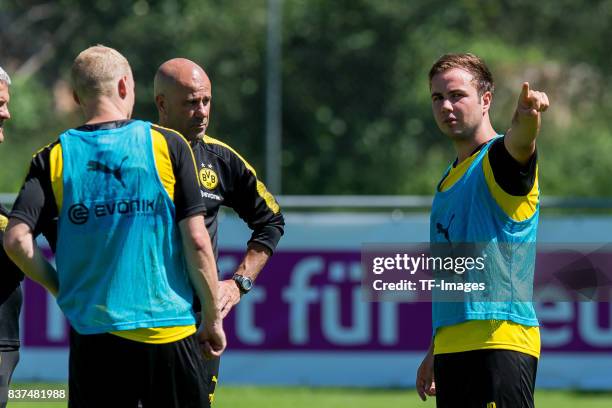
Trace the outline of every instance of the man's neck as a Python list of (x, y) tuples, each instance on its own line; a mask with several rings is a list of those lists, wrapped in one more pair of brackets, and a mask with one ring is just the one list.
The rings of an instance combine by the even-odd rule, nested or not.
[(95, 101), (91, 101), (87, 106), (82, 106), (85, 118), (85, 124), (92, 124), (106, 122), (129, 119), (128, 115), (118, 106), (105, 98), (102, 98)]
[(456, 139), (454, 143), (457, 154), (457, 164), (460, 163), (470, 157), (478, 147), (492, 139), (496, 134), (496, 132), (489, 121), (487, 124), (479, 128), (475, 131), (474, 136), (466, 139)]

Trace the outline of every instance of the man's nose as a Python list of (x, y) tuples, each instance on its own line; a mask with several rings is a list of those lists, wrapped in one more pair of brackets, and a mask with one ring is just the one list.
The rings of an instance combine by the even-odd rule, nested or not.
[(441, 106), (441, 110), (449, 112), (453, 110), (452, 104), (449, 99), (444, 99), (442, 102)]
[(200, 117), (204, 117), (207, 116), (208, 111), (208, 107), (203, 103), (199, 103), (196, 110), (196, 114)]

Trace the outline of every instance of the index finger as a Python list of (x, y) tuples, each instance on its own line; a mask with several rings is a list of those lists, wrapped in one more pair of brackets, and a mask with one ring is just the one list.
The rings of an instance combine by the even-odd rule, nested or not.
[(526, 101), (528, 100), (529, 92), (529, 84), (528, 82), (524, 82), (522, 86), (521, 94), (520, 96), (521, 100)]

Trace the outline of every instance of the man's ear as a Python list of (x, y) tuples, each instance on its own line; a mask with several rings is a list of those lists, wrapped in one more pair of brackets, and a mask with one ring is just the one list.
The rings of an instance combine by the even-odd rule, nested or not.
[(161, 115), (163, 112), (165, 115), (166, 110), (165, 99), (163, 94), (159, 94), (155, 96), (155, 103), (158, 110), (158, 113)]
[(75, 91), (72, 92), (73, 100), (74, 100), (76, 104), (80, 106), (80, 100), (78, 96)]
[(165, 96), (164, 94), (159, 94), (155, 96), (155, 103), (157, 108), (159, 121), (165, 123), (166, 120), (168, 116), (167, 110), (167, 106)]
[(125, 76), (121, 78), (120, 78), (117, 85), (118, 89), (118, 94), (123, 100), (127, 95), (127, 82), (128, 78), (129, 77)]
[(488, 112), (491, 106), (492, 100), (492, 93), (489, 91), (485, 91), (481, 98), (483, 113), (484, 114)]

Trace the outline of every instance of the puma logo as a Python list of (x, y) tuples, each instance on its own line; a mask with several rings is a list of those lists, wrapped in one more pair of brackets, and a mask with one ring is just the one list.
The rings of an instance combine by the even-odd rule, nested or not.
[(105, 174), (109, 174), (116, 178), (119, 183), (125, 188), (127, 188), (122, 178), (121, 169), (124, 163), (128, 158), (126, 155), (122, 160), (119, 166), (115, 168), (111, 168), (108, 166), (98, 161), (91, 160), (87, 163), (88, 171), (97, 171)]
[(440, 223), (436, 223), (436, 227), (438, 235), (439, 234), (443, 234), (444, 238), (448, 241), (449, 244), (452, 244), (450, 240), (449, 233), (450, 226), (455, 216), (453, 213), (450, 219), (446, 228)]

